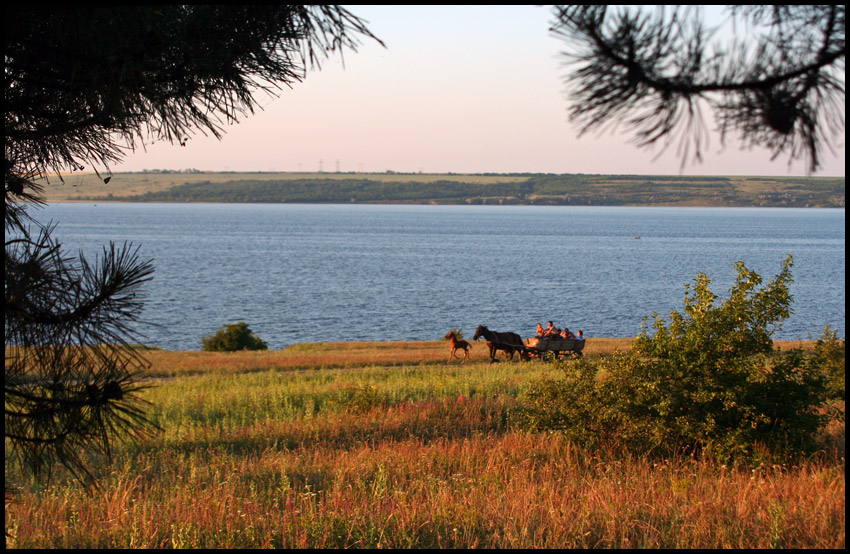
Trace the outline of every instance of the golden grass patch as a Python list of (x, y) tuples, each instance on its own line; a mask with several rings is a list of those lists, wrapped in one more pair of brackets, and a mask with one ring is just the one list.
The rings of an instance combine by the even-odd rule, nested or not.
[[(58, 470), (48, 484), (24, 476), (6, 459), (6, 483), (20, 488), (5, 510), (6, 548), (843, 548), (846, 536), (844, 455), (835, 453), (791, 467), (730, 468), (689, 458), (663, 460), (582, 449), (558, 434), (525, 432), (518, 417), (529, 382), (553, 372), (552, 366), (538, 361), (490, 364), (483, 341), (473, 347), (474, 361), (447, 363), (448, 341), (400, 342), (303, 343), (280, 351), (223, 353), (149, 351), (152, 376), (168, 376), (143, 393), (152, 417), (164, 431), (144, 444), (116, 444), (112, 465), (91, 459), (100, 487), (85, 488)], [(631, 339), (589, 339), (585, 352), (591, 356), (629, 347)], [(843, 441), (844, 427), (830, 430)]]

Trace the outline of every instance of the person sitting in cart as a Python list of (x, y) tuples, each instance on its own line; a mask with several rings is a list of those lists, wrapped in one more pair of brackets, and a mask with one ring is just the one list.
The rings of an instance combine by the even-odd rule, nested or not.
[(577, 338), (569, 329), (565, 327), (565, 328), (560, 334), (560, 338), (570, 340), (576, 340)]
[(535, 338), (542, 338), (545, 336), (545, 332), (543, 328), (541, 323), (538, 323), (537, 326)]
[(556, 328), (551, 320), (550, 320), (547, 327), (543, 333), (543, 337), (550, 338), (556, 338), (560, 332), (560, 329)]
[(584, 335), (582, 330), (578, 330), (576, 338), (577, 340), (581, 340), (584, 341), (585, 339)]

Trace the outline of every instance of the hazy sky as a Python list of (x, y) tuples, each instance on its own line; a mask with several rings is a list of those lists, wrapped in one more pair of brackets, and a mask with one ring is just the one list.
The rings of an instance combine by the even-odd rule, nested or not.
[[(550, 34), (551, 7), (523, 6), (355, 6), (348, 9), (368, 22), (369, 29), (386, 44), (386, 49), (372, 41), (363, 43), (356, 52), (344, 52), (344, 68), (338, 55), (324, 63), (320, 71), (310, 71), (304, 81), (274, 97), (261, 97), (262, 110), (227, 128), (223, 140), (196, 134), (184, 147), (159, 142), (128, 156), (114, 171), (139, 171), (143, 169), (185, 169), (243, 171), (384, 171), (437, 173), (526, 172), (629, 174), (679, 174), (681, 161), (673, 147), (656, 159), (658, 152), (634, 147), (626, 134), (587, 135), (578, 139), (578, 129), (569, 123), (562, 62), (558, 55), (563, 43)], [(689, 161), (680, 173), (724, 175), (805, 175), (805, 165), (800, 161), (789, 168), (787, 156), (771, 162), (768, 150), (740, 151), (735, 137), (722, 149), (718, 137), (713, 137), (699, 165)], [(845, 176), (843, 141), (835, 156), (826, 151), (820, 176)]]

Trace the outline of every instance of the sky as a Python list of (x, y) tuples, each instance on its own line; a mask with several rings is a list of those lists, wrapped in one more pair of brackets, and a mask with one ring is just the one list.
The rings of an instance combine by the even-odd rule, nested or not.
[[(324, 61), (320, 70), (308, 70), (305, 80), (281, 91), (278, 97), (258, 96), (262, 109), (226, 128), (222, 140), (196, 133), (184, 147), (160, 142), (139, 147), (111, 171), (171, 170), (348, 172), (499, 173), (678, 174), (689, 175), (806, 175), (806, 166), (801, 160), (789, 166), (787, 155), (772, 161), (769, 150), (740, 150), (736, 137), (728, 138), (724, 147), (713, 134), (700, 163), (689, 160), (683, 165), (674, 145), (665, 152), (635, 147), (624, 132), (579, 135), (579, 128), (568, 121), (569, 105), (564, 82), (563, 43), (551, 34), (551, 7), (529, 6), (349, 6), (385, 45), (365, 39), (356, 52), (348, 51)], [(825, 150), (819, 176), (845, 176), (843, 136), (835, 155)]]

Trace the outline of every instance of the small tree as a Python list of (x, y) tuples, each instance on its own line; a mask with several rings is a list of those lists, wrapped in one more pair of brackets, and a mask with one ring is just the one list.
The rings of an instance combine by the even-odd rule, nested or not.
[(202, 338), (203, 351), (229, 351), (252, 350), (268, 350), (267, 344), (258, 337), (248, 326), (246, 322), (240, 321), (234, 324), (226, 324), (213, 335), (208, 335)]
[(790, 285), (792, 258), (788, 256), (776, 278), (760, 289), (761, 277), (738, 262), (738, 278), (726, 301), (715, 306), (716, 297), (709, 289), (710, 280), (703, 274), (698, 275), (694, 288), (686, 287), (685, 313), (671, 312), (669, 321), (654, 315), (654, 336), (645, 327), (628, 353), (619, 353), (596, 362), (584, 360), (564, 366), (565, 380), (538, 382), (531, 392), (529, 414), (535, 427), (561, 429), (574, 439), (586, 443), (605, 441), (643, 452), (706, 452), (721, 460), (752, 459), (762, 444), (778, 459), (808, 450), (827, 417), (820, 409), (827, 397), (826, 375), (818, 356), (799, 349), (784, 353), (775, 351), (771, 337), (791, 311)]

